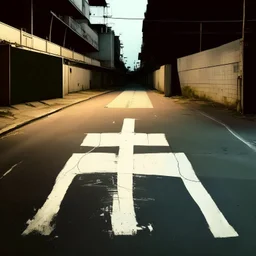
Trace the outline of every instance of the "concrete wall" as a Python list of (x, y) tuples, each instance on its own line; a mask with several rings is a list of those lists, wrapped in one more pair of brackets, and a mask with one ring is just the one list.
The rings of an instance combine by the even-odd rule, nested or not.
[(10, 47), (10, 77), (9, 75), (10, 92), (9, 105), (17, 104), (21, 103), (62, 97), (63, 94), (62, 89), (62, 81), (63, 77), (62, 70), (62, 59), (57, 57), (30, 51), (28, 51), (13, 47)]
[(75, 66), (66, 64), (63, 64), (63, 97), (69, 93), (76, 92), (89, 89), (106, 89), (124, 85), (123, 84), (126, 75), (118, 73), (114, 71), (107, 70), (101, 69), (103, 70), (93, 70), (95, 69), (90, 70), (85, 68)]
[[(166, 97), (167, 96), (171, 96), (172, 88), (171, 89), (172, 85), (171, 78), (172, 78), (171, 74), (172, 72), (171, 68), (171, 65), (163, 65), (165, 66), (161, 66), (160, 69), (159, 69), (154, 72), (153, 71), (153, 75), (150, 74), (148, 78), (148, 79), (152, 79), (152, 86), (157, 90), (164, 93)], [(151, 85), (150, 81), (149, 84)]]
[(154, 83), (154, 88), (159, 91), (162, 92), (164, 92), (164, 75), (165, 67), (163, 66), (161, 66), (160, 69), (154, 72), (154, 77), (153, 75)]
[(91, 76), (91, 71), (82, 68), (64, 64), (63, 67), (63, 79), (64, 77), (63, 84), (63, 91), (64, 95), (68, 95), (67, 94), (72, 92), (76, 92), (89, 89), (90, 88)]
[(204, 98), (230, 106), (237, 107), (238, 102), (240, 99), (240, 89), (238, 86), (238, 77), (240, 76), (242, 69), (242, 56), (240, 39), (216, 48), (181, 58), (177, 60), (179, 76), (182, 93), (188, 96), (194, 96)]

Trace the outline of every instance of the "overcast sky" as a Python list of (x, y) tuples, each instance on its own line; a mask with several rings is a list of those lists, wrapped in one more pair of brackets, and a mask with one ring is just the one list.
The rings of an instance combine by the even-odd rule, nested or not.
[[(123, 50), (124, 54), (127, 58), (127, 62), (126, 66), (131, 66), (132, 70), (134, 66), (134, 61), (138, 61), (138, 54), (141, 50), (142, 38), (142, 21), (136, 20), (122, 20), (108, 19), (108, 25), (114, 29), (116, 36), (121, 34), (120, 38), (124, 46)], [(127, 17), (144, 18), (144, 13), (146, 9), (147, 0), (106, 0), (110, 5), (109, 11), (109, 15), (111, 15), (114, 17)], [(95, 16), (102, 16), (103, 12), (101, 8), (92, 8), (91, 12), (92, 14), (91, 18), (91, 22), (94, 23), (100, 22), (100, 20), (92, 17)]]

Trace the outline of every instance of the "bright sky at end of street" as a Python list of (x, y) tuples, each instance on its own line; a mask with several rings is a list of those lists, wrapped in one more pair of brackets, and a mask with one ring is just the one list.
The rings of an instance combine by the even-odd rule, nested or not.
[[(127, 62), (126, 66), (130, 66), (132, 70), (134, 67), (134, 61), (137, 62), (138, 60), (138, 54), (141, 50), (142, 38), (142, 20), (132, 20), (114, 19), (108, 18), (108, 25), (114, 30), (116, 35), (120, 35), (120, 39), (124, 46), (123, 52), (125, 57), (127, 57)], [(113, 17), (136, 18), (144, 18), (144, 14), (146, 10), (147, 0), (106, 0), (110, 7), (107, 14)], [(92, 17), (94, 16), (98, 17), (103, 15), (102, 9), (98, 8), (91, 8), (91, 23), (102, 23), (103, 19)]]

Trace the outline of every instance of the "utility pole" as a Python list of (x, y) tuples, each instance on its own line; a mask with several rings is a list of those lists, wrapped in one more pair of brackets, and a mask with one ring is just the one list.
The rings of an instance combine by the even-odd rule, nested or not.
[(241, 88), (240, 89), (240, 102), (243, 114), (244, 112), (244, 94), (245, 80), (244, 75), (245, 77), (245, 67), (246, 69), (245, 60), (245, 53), (246, 41), (247, 39), (245, 35), (246, 25), (246, 0), (243, 0), (243, 17), (242, 34), (242, 83), (240, 87), (243, 87)]
[(34, 24), (34, 10), (33, 1), (35, 0), (31, 0), (31, 29), (30, 33), (31, 31), (31, 35), (33, 35), (34, 26), (33, 22)]
[(52, 12), (51, 14), (51, 19), (50, 26), (49, 35), (49, 39), (50, 43), (52, 39), (52, 31), (53, 21), (53, 17), (54, 19)]
[(200, 22), (200, 53), (202, 50), (202, 29), (203, 31), (202, 25), (203, 27), (202, 22)]

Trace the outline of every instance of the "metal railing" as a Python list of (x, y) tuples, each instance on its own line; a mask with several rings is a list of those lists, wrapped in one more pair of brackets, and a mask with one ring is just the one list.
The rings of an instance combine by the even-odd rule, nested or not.
[(89, 43), (95, 48), (98, 50), (99, 50), (98, 41), (99, 41), (98, 36), (98, 34), (89, 27), (86, 23), (80, 24), (74, 20), (70, 17), (66, 17), (64, 21), (66, 22), (68, 26), (69, 26), (81, 36)]
[(90, 6), (88, 2), (84, 0), (68, 0), (74, 5), (75, 5), (78, 10), (89, 20), (90, 18)]

